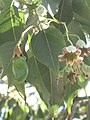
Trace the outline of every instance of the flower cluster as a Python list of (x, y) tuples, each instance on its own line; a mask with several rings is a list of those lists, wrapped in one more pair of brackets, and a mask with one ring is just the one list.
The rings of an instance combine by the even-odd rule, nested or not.
[(81, 52), (82, 51), (78, 49), (74, 46), (69, 46), (62, 49), (62, 51), (63, 55), (59, 55), (58, 57), (60, 62), (64, 61), (65, 60), (66, 60), (66, 64), (68, 64), (72, 65), (75, 63), (73, 62), (81, 63), (83, 61), (83, 57), (80, 56)]
[[(79, 67), (78, 67), (80, 63), (82, 63), (83, 60), (85, 55), (90, 55), (90, 47), (87, 47), (84, 41), (80, 40), (78, 40), (76, 44), (76, 46), (71, 45), (67, 47), (64, 47), (62, 50), (62, 55), (60, 55), (58, 56), (59, 62), (66, 61), (66, 64), (72, 68), (68, 73), (67, 76), (68, 80), (73, 84), (76, 82), (76, 78), (80, 75), (80, 71)], [(76, 72), (73, 66), (75, 66), (75, 64), (77, 69)]]

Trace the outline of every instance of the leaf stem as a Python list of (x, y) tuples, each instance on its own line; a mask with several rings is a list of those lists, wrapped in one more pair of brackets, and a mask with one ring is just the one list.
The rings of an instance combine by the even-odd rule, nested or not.
[(22, 31), (21, 37), (18, 43), (19, 46), (22, 42), (23, 42), (25, 34), (26, 36), (28, 32), (32, 27), (33, 29), (33, 26), (29, 26), (23, 33)]
[(65, 28), (66, 32), (67, 39), (72, 46), (73, 46), (73, 44), (69, 38), (69, 35), (67, 27), (65, 22), (61, 22), (61, 24), (63, 24)]
[(80, 38), (78, 35), (74, 34), (69, 34), (69, 36), (77, 37), (79, 40)]
[(13, 2), (15, 1), (12, 1), (10, 8), (10, 12), (11, 24), (13, 32), (13, 34), (15, 42), (16, 42), (16, 38), (14, 26), (13, 21), (13, 13), (12, 15), (13, 11)]

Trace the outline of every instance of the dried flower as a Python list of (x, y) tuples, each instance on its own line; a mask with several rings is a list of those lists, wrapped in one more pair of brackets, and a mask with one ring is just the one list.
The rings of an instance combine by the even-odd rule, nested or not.
[(24, 56), (20, 47), (21, 46), (16, 45), (13, 51), (13, 59), (15, 56), (19, 56), (18, 57), (22, 55), (24, 58)]
[(70, 72), (67, 76), (67, 77), (72, 84), (74, 84), (76, 82), (75, 73), (74, 72)]
[(76, 82), (76, 78), (79, 77), (80, 73), (79, 71), (74, 72), (76, 71), (71, 71), (67, 76), (68, 80), (73, 84)]

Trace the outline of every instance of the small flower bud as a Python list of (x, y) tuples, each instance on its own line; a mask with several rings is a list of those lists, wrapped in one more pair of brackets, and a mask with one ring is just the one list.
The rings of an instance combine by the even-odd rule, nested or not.
[(71, 46), (66, 47), (66, 48), (68, 52), (73, 52), (71, 53), (76, 52), (76, 47), (71, 45)]
[(82, 40), (78, 40), (76, 44), (76, 46), (81, 48), (85, 48), (85, 46), (86, 46), (84, 41)]
[(46, 15), (47, 10), (46, 9), (43, 5), (39, 5), (36, 9), (37, 16), (38, 15), (44, 17), (42, 16)]

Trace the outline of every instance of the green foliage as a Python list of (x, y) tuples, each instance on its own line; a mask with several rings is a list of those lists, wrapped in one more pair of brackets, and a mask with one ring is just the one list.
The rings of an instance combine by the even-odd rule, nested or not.
[[(7, 92), (5, 95), (0, 92), (0, 114), (3, 120), (30, 120), (28, 119), (37, 120), (53, 120), (51, 119), (59, 120), (63, 120), (67, 119), (68, 120), (76, 118), (85, 119), (89, 120), (89, 109), (90, 103), (89, 98), (89, 94), (82, 98), (78, 97), (78, 93), (82, 87), (87, 95), (87, 91), (85, 89), (90, 77), (90, 47), (90, 42), (86, 42), (90, 39), (90, 0), (54, 0), (50, 1), (46, 0), (14, 0), (16, 1), (8, 0), (0, 0), (0, 72), (1, 70), (0, 77), (1, 77), (0, 84), (0, 89), (3, 84), (8, 86)], [(30, 102), (32, 96), (34, 96), (36, 101), (33, 106)], [(6, 82), (3, 77), (7, 76)], [(88, 102), (83, 105), (82, 104), (86, 101)], [(39, 7), (42, 8), (39, 12)], [(83, 114), (86, 114), (86, 119), (85, 117)], [(4, 113), (2, 112), (5, 107)], [(35, 105), (38, 107), (35, 109)], [(81, 114), (80, 111), (80, 106), (81, 108)], [(84, 113), (82, 113), (84, 108)], [(31, 90), (34, 89), (34, 92)], [(85, 105), (88, 104), (87, 107)]]
[[(42, 0), (42, 4), (48, 9), (49, 14), (51, 14), (51, 16), (53, 12), (53, 15), (57, 12), (59, 6), (59, 2), (60, 4), (61, 0), (54, 0), (50, 1), (46, 0)], [(50, 11), (50, 9), (51, 9), (51, 10)]]
[(67, 2), (66, 2), (63, 0), (61, 0), (59, 5), (59, 9), (56, 15), (55, 16), (58, 20), (62, 22), (66, 22), (66, 24), (70, 23), (70, 21), (71, 21), (73, 17), (72, 4), (72, 0), (67, 0)]
[(12, 70), (14, 77), (15, 82), (20, 83), (26, 82), (24, 81), (27, 79), (28, 73), (28, 67), (26, 62), (24, 58), (19, 56), (20, 57), (17, 56), (13, 59)]
[[(62, 49), (65, 45), (65, 42), (61, 33), (60, 32), (60, 31), (53, 27), (50, 27), (46, 30), (42, 30), (44, 31), (38, 32), (40, 33), (32, 37), (31, 43), (32, 47), (32, 50), (34, 54), (39, 61), (52, 69), (52, 70), (57, 71), (58, 69), (58, 61), (57, 57), (60, 53), (61, 54)], [(40, 44), (41, 42), (41, 46)]]

